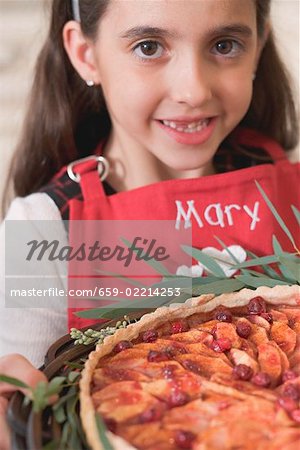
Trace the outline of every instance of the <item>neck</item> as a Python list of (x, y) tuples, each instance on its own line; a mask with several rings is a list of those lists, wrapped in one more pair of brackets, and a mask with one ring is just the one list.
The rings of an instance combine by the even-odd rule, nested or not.
[(134, 142), (124, 145), (112, 134), (109, 139), (105, 147), (103, 154), (108, 159), (110, 166), (110, 173), (107, 178), (108, 183), (118, 192), (125, 191), (144, 186), (161, 181), (173, 179), (184, 179), (195, 178), (214, 174), (215, 170), (212, 161), (202, 167), (190, 170), (175, 170), (165, 165), (151, 153), (147, 150), (141, 149)]

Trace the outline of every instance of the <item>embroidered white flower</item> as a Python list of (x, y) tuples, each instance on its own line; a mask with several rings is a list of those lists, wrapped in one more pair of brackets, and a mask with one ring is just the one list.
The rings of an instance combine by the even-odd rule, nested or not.
[[(227, 247), (227, 249), (219, 250), (213, 247), (206, 247), (202, 249), (202, 252), (211, 257), (216, 261), (223, 270), (225, 274), (228, 278), (235, 274), (238, 270), (232, 268), (237, 262), (241, 263), (245, 261), (247, 257), (246, 251), (242, 247), (238, 245), (232, 245)], [(178, 267), (176, 271), (176, 276), (197, 277), (201, 277), (205, 273), (212, 273), (199, 262), (198, 264), (190, 266), (183, 265)]]

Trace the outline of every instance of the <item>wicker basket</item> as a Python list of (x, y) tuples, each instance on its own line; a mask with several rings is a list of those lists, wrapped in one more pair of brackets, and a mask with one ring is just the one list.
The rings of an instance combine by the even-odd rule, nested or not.
[[(53, 420), (52, 410), (49, 406), (41, 413), (35, 413), (30, 405), (25, 407), (23, 406), (24, 396), (21, 392), (16, 392), (12, 397), (9, 403), (7, 417), (11, 430), (11, 434), (12, 442), (11, 446), (12, 450), (42, 450), (47, 443), (55, 439), (60, 440), (61, 430), (60, 426)], [(65, 335), (53, 344), (49, 349), (45, 357), (45, 364), (41, 369), (50, 381), (54, 376), (65, 375), (64, 370), (66, 361), (71, 362), (82, 362), (81, 359), (87, 357), (90, 352), (94, 347), (93, 344), (86, 346), (74, 346), (74, 342), (69, 335)], [(110, 326), (114, 326), (118, 320), (113, 320), (92, 328), (99, 330), (103, 327)], [(130, 319), (138, 320), (142, 315), (152, 310), (145, 310), (136, 314), (129, 315)]]

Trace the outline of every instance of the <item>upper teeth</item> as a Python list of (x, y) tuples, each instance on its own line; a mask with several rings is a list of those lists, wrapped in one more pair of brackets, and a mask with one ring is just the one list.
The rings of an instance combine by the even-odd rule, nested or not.
[(169, 127), (175, 129), (180, 132), (192, 133), (196, 131), (200, 131), (205, 127), (208, 125), (209, 119), (204, 119), (196, 122), (192, 122), (186, 125), (178, 124), (176, 122), (165, 120), (162, 121), (164, 125)]

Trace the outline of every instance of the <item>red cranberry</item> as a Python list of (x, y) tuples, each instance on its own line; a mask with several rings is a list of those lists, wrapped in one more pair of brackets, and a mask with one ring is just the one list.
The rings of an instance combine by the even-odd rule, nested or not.
[(200, 374), (201, 372), (201, 370), (199, 366), (196, 362), (189, 360), (181, 361), (184, 368), (188, 370), (197, 374)]
[(158, 337), (158, 335), (157, 331), (153, 330), (148, 330), (143, 333), (142, 338), (143, 342), (150, 343), (156, 341)]
[(182, 406), (188, 402), (189, 401), (189, 397), (186, 393), (179, 390), (176, 390), (172, 392), (168, 400), (168, 403), (170, 407), (173, 407)]
[(233, 374), (234, 378), (241, 379), (239, 380), (247, 381), (251, 379), (253, 375), (253, 369), (250, 367), (244, 364), (237, 364), (233, 369)]
[(160, 420), (162, 412), (161, 412), (159, 408), (154, 408), (154, 407), (147, 410), (146, 410), (140, 415), (139, 419), (141, 423), (146, 423), (155, 421)]
[(261, 317), (268, 321), (268, 323), (273, 324), (273, 317), (271, 313), (263, 313), (262, 312)]
[(180, 320), (178, 321), (172, 322), (171, 327), (171, 333), (174, 334), (181, 333), (187, 331), (188, 329), (187, 324)]
[(268, 373), (264, 372), (258, 372), (252, 377), (251, 382), (254, 384), (260, 387), (267, 387), (270, 385), (271, 381), (271, 379)]
[(117, 423), (114, 419), (110, 418), (106, 418), (108, 419), (105, 419), (105, 424), (107, 429), (114, 433), (116, 432), (117, 427)]
[(126, 349), (134, 347), (133, 346), (133, 345), (130, 341), (122, 340), (124, 341), (120, 341), (114, 348), (115, 352), (119, 353), (120, 352)]
[(176, 430), (174, 441), (175, 439), (175, 444), (181, 449), (191, 449), (192, 444), (196, 437), (196, 435), (190, 431), (178, 430), (177, 432)]
[(169, 359), (169, 355), (168, 357), (167, 353), (153, 350), (150, 350), (147, 358), (149, 362), (158, 362), (165, 361)]
[(297, 374), (293, 371), (291, 370), (287, 370), (283, 372), (282, 379), (283, 383), (285, 383), (287, 381), (292, 380), (296, 378), (297, 378)]
[(229, 311), (223, 310), (219, 311), (215, 314), (215, 319), (222, 322), (227, 322), (231, 323), (232, 321), (232, 315)]
[(296, 323), (296, 319), (295, 318), (291, 318), (288, 320), (288, 324), (290, 328), (293, 328), (294, 327)]
[(297, 409), (293, 410), (290, 414), (291, 418), (296, 422), (300, 424), (300, 409)]
[(232, 343), (230, 339), (225, 337), (224, 338), (220, 338), (212, 341), (211, 345), (210, 343), (210, 348), (216, 352), (224, 352), (230, 350), (232, 346)]
[(287, 397), (291, 398), (296, 401), (300, 399), (300, 395), (299, 390), (297, 386), (292, 384), (286, 384), (288, 385), (283, 385), (281, 392), (281, 394), (283, 397)]
[(277, 404), (288, 412), (290, 412), (298, 408), (297, 402), (293, 399), (289, 397), (279, 397), (277, 401)]
[(239, 336), (246, 339), (250, 336), (251, 332), (252, 329), (250, 324), (246, 322), (238, 322), (236, 326), (236, 331)]
[(248, 312), (251, 314), (255, 314), (259, 315), (267, 312), (266, 303), (264, 299), (260, 296), (255, 296), (257, 297), (252, 298), (249, 303), (248, 306)]
[(164, 378), (165, 378), (169, 379), (174, 377), (174, 371), (176, 370), (176, 366), (168, 365), (164, 367), (162, 373)]

